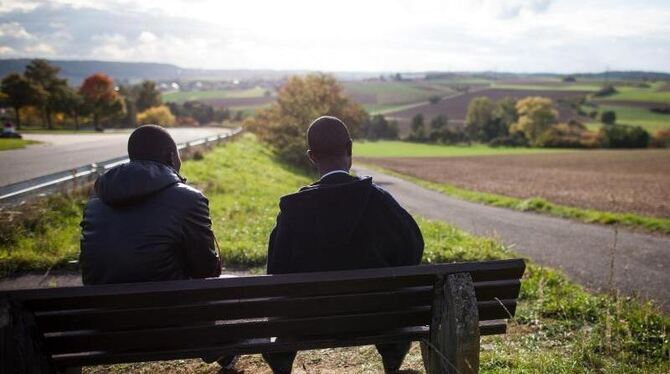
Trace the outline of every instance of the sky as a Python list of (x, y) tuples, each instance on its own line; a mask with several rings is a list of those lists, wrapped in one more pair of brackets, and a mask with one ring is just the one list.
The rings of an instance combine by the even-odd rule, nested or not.
[(670, 0), (461, 0), (341, 0), (337, 1), (297, 0), (268, 1), (250, 0), (227, 1), (217, 0), (75, 0), (71, 1), (0, 0), (0, 58), (39, 57), (51, 59), (162, 62), (190, 68), (390, 72), (451, 71), (546, 72), (566, 73), (612, 70), (638, 70), (670, 72)]

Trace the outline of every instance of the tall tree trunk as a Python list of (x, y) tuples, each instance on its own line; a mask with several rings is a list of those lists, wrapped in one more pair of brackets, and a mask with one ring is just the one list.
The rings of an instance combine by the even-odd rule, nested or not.
[(77, 130), (78, 131), (80, 127), (79, 121), (79, 117), (78, 113), (75, 112), (74, 117), (75, 126), (75, 130)]
[(20, 130), (20, 112), (19, 114), (20, 107), (14, 107), (15, 113), (16, 126), (16, 130)]
[(47, 126), (49, 130), (52, 130), (53, 128), (52, 115), (51, 109), (47, 107), (45, 110), (46, 117), (47, 121)]
[(99, 125), (99, 117), (97, 113), (94, 113), (93, 117), (94, 121), (94, 126), (96, 131), (101, 131), (101, 129)]

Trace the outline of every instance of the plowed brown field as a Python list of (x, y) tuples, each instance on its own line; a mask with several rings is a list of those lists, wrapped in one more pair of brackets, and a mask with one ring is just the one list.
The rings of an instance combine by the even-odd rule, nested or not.
[(630, 212), (666, 218), (670, 218), (670, 150), (598, 150), (569, 153), (441, 158), (381, 158), (357, 159), (364, 162), (374, 164), (405, 174), (431, 181), (445, 183), (468, 189), (522, 198), (541, 197), (558, 204), (609, 211)]

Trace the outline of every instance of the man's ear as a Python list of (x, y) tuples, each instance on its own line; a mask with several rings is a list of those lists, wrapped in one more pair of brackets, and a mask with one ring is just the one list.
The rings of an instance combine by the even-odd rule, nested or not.
[(307, 150), (306, 154), (308, 158), (312, 164), (317, 165), (317, 160), (314, 154), (311, 150)]

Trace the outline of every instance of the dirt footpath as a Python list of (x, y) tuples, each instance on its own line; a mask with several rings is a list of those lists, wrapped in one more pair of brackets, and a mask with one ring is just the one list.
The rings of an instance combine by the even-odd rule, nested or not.
[(596, 150), (570, 153), (442, 158), (391, 158), (387, 159), (367, 158), (357, 159), (362, 162), (375, 164), (401, 173), (436, 182), (446, 183), (468, 189), (522, 198), (541, 197), (558, 204), (609, 211), (630, 212), (659, 217), (670, 218), (670, 150)]

